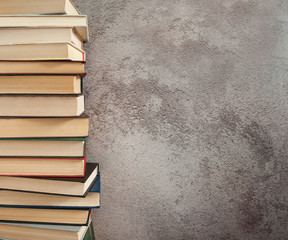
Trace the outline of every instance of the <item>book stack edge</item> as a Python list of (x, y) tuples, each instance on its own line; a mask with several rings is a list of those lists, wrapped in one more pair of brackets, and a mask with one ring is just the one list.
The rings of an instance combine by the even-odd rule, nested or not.
[(86, 56), (83, 50), (83, 43), (88, 41), (88, 29), (87, 16), (81, 14), (70, 0), (7, 0), (1, 2), (0, 11), (0, 164), (0, 238), (18, 240), (52, 240), (56, 239), (79, 240), (95, 240), (92, 219), (92, 208), (100, 208), (100, 179), (99, 164), (87, 162), (87, 143), (89, 118), (84, 112), (83, 78), (86, 76), (85, 67)]

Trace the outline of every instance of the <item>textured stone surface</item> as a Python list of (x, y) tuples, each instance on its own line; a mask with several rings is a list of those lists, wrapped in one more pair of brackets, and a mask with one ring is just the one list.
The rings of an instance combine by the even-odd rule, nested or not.
[(288, 166), (287, 162), (288, 152), (288, 80), (288, 1), (282, 0), (113, 0), (75, 0), (76, 7), (89, 16), (90, 42), (85, 45), (88, 75), (85, 79), (86, 109), (90, 117), (90, 134), (88, 148), (89, 161), (100, 162), (102, 175), (102, 208), (93, 212), (96, 236), (99, 240), (122, 240), (126, 239), (141, 240), (181, 239), (186, 240), (288, 240)]

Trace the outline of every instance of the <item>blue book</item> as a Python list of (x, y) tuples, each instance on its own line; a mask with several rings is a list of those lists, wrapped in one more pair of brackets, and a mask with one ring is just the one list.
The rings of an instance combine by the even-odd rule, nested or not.
[(39, 193), (35, 193), (16, 191), (4, 190), (0, 190), (0, 207), (21, 208), (58, 208), (81, 209), (100, 208), (100, 171), (95, 182), (86, 196), (81, 197), (73, 196), (67, 196), (47, 194)]

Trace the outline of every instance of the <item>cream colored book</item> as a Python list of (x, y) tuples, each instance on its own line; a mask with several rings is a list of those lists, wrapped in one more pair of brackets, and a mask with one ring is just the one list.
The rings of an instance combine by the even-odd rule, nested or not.
[(63, 117), (80, 116), (84, 111), (84, 95), (0, 95), (0, 116), (16, 117)]
[(0, 176), (0, 188), (2, 189), (41, 193), (52, 194), (64, 195), (77, 196), (81, 197), (86, 196), (96, 180), (98, 176), (99, 165), (95, 163), (86, 163), (85, 173), (84, 177), (30, 177), (16, 176), (12, 177), (8, 176)]
[(53, 157), (55, 158), (59, 157), (78, 158), (84, 158), (85, 154), (85, 138), (26, 138), (22, 139), (0, 139), (0, 157), (44, 157), (49, 158)]
[(84, 42), (88, 41), (88, 28), (87, 17), (86, 15), (70, 16), (56, 15), (58, 16), (46, 15), (34, 15), (30, 16), (16, 15), (9, 16), (1, 15), (0, 18), (0, 28), (46, 28), (69, 27), (74, 27)]
[(28, 208), (20, 208), (0, 207), (0, 221), (24, 222), (45, 223), (50, 223), (78, 225), (85, 225), (89, 222), (90, 210), (86, 209), (81, 210), (67, 209), (50, 209)]
[(5, 176), (38, 176), (45, 177), (43, 176), (51, 177), (51, 176), (55, 177), (60, 176), (73, 177), (77, 176), (78, 177), (82, 177), (84, 173), (85, 165), (85, 159), (77, 159), (55, 158), (24, 158), (0, 158), (0, 175)]
[(67, 42), (68, 43), (38, 43), (16, 44), (10, 44), (0, 45), (0, 60), (59, 60), (80, 61), (85, 61), (85, 55), (84, 51), (83, 51), (72, 44)]
[(19, 44), (38, 43), (42, 43), (65, 42), (69, 42), (73, 44), (80, 49), (83, 49), (83, 43), (81, 38), (78, 34), (76, 30), (70, 27), (71, 28), (0, 28), (0, 44)]
[(53, 207), (59, 208), (63, 207), (74, 208), (96, 208), (100, 207), (100, 192), (93, 192), (93, 186), (92, 188), (85, 197), (70, 196), (54, 195), (50, 194), (34, 193), (15, 191), (4, 190), (0, 190), (0, 206), (26, 207), (44, 207), (48, 208)]
[(85, 75), (85, 62), (81, 61), (0, 61), (0, 75), (29, 75), (33, 74), (46, 75), (59, 75), (57, 74), (66, 75)]
[(82, 91), (81, 77), (76, 75), (17, 75), (13, 76), (5, 75), (0, 75), (0, 94), (80, 94)]
[(82, 240), (86, 234), (88, 230), (89, 226), (58, 225), (48, 224), (40, 224), (22, 223), (0, 222), (0, 233), (1, 239), (5, 240), (9, 239), (18, 240), (73, 240)]
[(84, 137), (88, 136), (88, 117), (84, 115), (80, 117), (76, 117), (72, 118), (67, 117), (59, 118), (60, 117), (52, 118), (27, 118), (0, 118), (0, 138), (24, 138), (60, 137)]
[(67, 0), (0, 0), (0, 14), (2, 15), (27, 14), (57, 14), (57, 15), (61, 14), (78, 15), (79, 13), (77, 9), (73, 4), (71, 1)]

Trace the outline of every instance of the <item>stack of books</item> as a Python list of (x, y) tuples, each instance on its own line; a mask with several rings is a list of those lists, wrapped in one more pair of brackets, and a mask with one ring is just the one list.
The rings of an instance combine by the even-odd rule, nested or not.
[(99, 165), (95, 163), (86, 163), (87, 150), (86, 145), (86, 139), (88, 135), (88, 116), (84, 114), (84, 97), (82, 93), (82, 79), (85, 75), (85, 54), (83, 50), (83, 42), (88, 41), (88, 32), (87, 17), (80, 14), (74, 5), (68, 0), (2, 0), (0, 7), (0, 182), (0, 239), (29, 240), (94, 240), (94, 233), (91, 213), (93, 208), (100, 208), (100, 180)]

